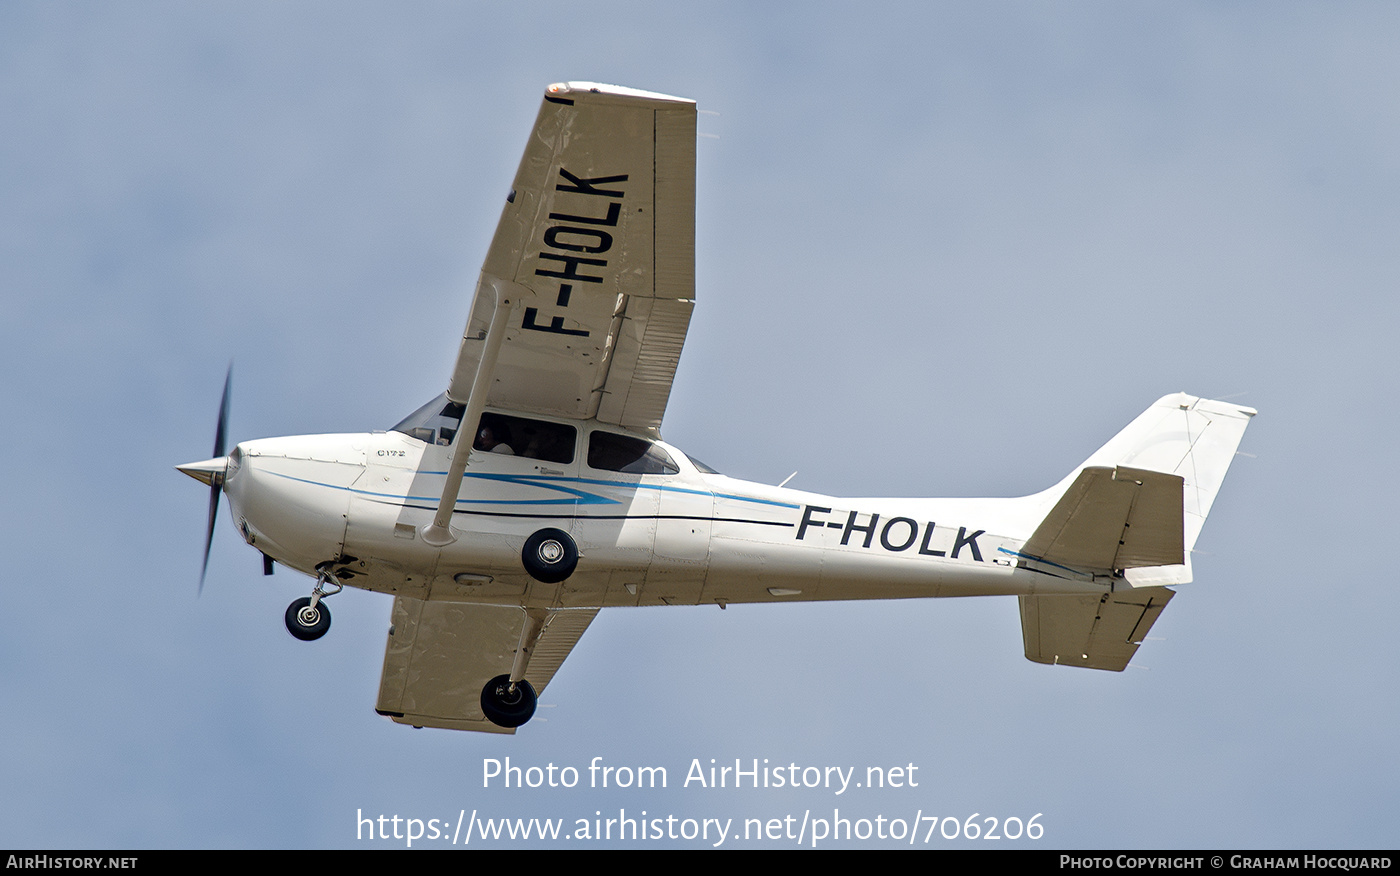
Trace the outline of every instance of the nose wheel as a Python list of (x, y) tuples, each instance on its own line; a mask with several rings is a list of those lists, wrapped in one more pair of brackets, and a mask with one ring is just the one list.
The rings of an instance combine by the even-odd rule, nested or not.
[[(317, 584), (310, 597), (302, 597), (293, 601), (286, 610), (284, 619), (287, 630), (294, 637), (303, 641), (313, 641), (322, 637), (330, 628), (331, 616), (323, 599), (340, 592), (342, 585), (329, 573), (329, 564), (323, 564), (318, 570)], [(327, 586), (334, 588), (328, 591)]]
[(319, 602), (313, 606), (311, 597), (301, 597), (291, 603), (285, 613), (285, 622), (287, 629), (295, 638), (305, 641), (313, 641), (323, 636), (329, 629), (331, 622), (331, 616), (326, 605)]

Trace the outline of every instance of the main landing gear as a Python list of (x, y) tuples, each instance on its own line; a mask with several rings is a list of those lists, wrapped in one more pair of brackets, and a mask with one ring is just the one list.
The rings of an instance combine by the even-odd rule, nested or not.
[[(493, 723), (504, 728), (517, 728), (530, 720), (536, 709), (537, 695), (532, 685), (525, 678), (530, 659), (542, 634), (554, 614), (548, 610), (533, 608), (526, 610), (511, 672), (493, 677), (483, 688), (480, 699), (480, 705), (484, 716)], [(565, 534), (556, 530), (543, 530), (531, 539), (550, 533), (556, 533), (564, 540), (559, 543), (573, 548), (572, 540)], [(572, 559), (578, 558), (575, 551)], [(527, 542), (527, 556), (530, 549)]]
[[(297, 639), (305, 641), (313, 641), (322, 637), (329, 629), (332, 617), (323, 601), (326, 597), (339, 593), (343, 587), (329, 572), (329, 564), (322, 564), (318, 569), (317, 584), (310, 597), (301, 597), (291, 603), (284, 616), (285, 625), (289, 633)], [(335, 588), (328, 591), (327, 586)]]
[(522, 549), (522, 562), (528, 574), (537, 581), (548, 584), (560, 583), (568, 578), (577, 566), (579, 555), (576, 543), (566, 532), (551, 527), (537, 531), (527, 538)]
[[(537, 696), (533, 686), (523, 677), (536, 644), (550, 617), (548, 612), (536, 609), (527, 611), (511, 673), (494, 676), (482, 689), (480, 703), (483, 714), (489, 721), (503, 728), (517, 728), (528, 722), (536, 710)], [(577, 545), (569, 534), (557, 528), (545, 528), (535, 532), (525, 540), (521, 555), (523, 567), (534, 580), (547, 584), (560, 583), (570, 577), (577, 566), (579, 555)]]
[(501, 727), (516, 728), (528, 722), (535, 712), (537, 701), (536, 693), (529, 682), (523, 679), (515, 683), (511, 683), (509, 674), (502, 674), (488, 681), (481, 693), (480, 704), (484, 715), (493, 723)]

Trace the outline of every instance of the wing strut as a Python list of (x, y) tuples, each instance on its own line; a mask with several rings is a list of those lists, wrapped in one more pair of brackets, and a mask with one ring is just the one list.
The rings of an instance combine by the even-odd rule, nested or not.
[[(496, 299), (492, 320), (486, 333), (484, 346), (466, 402), (461, 424), (454, 435), (451, 447), (451, 460), (439, 506), (432, 523), (422, 528), (421, 535), (426, 544), (440, 547), (455, 541), (448, 527), (460, 489), (495, 366), (506, 332), (506, 325), (514, 303), (492, 284), (492, 291)], [(463, 442), (463, 434), (470, 436)], [(488, 278), (483, 277), (483, 286)]]

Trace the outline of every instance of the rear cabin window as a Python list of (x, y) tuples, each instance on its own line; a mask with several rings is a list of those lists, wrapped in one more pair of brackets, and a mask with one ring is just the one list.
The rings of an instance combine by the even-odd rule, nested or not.
[(587, 461), (590, 467), (599, 470), (635, 474), (678, 474), (679, 469), (666, 451), (644, 439), (604, 432), (594, 431), (590, 436)]

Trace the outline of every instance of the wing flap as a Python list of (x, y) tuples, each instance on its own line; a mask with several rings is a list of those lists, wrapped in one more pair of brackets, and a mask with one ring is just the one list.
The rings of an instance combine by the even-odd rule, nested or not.
[(1019, 597), (1026, 657), (1034, 662), (1118, 671), (1125, 668), (1174, 593), (1162, 586), (1118, 591), (1101, 595), (1055, 595)]
[[(399, 598), (395, 598), (376, 710), (397, 722), (409, 725), (503, 733), (515, 732), (487, 721), (480, 708), (481, 689), (491, 678), (510, 671), (526, 616), (523, 608)], [(526, 677), (541, 694), (596, 615), (596, 610), (552, 611), (531, 658)]]
[(622, 327), (619, 332), (607, 383), (597, 414), (599, 420), (641, 430), (658, 430), (664, 412), (692, 312), (693, 302), (688, 300), (631, 298), (628, 303)]
[(1184, 563), (1183, 477), (1144, 469), (1096, 466), (1084, 468), (1020, 551), (1030, 558), (1079, 569), (1112, 570)]

